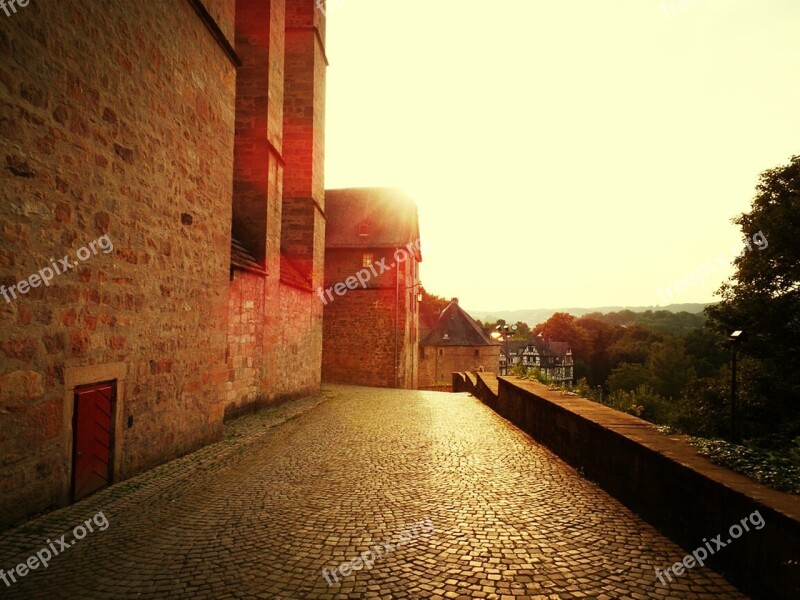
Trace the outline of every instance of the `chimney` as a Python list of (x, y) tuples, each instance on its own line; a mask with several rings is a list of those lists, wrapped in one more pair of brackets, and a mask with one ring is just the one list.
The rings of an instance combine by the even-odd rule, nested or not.
[(452, 303), (458, 304), (459, 302), (459, 301), (457, 297), (453, 297), (452, 299)]

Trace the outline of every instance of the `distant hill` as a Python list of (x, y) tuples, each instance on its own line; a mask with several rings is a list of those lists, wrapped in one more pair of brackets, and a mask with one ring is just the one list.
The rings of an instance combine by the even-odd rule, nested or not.
[(699, 315), (709, 304), (705, 303), (687, 303), (685, 304), (672, 304), (664, 306), (614, 306), (587, 308), (530, 309), (489, 311), (483, 310), (470, 310), (466, 311), (474, 318), (486, 322), (494, 322), (498, 319), (503, 319), (510, 323), (523, 322), (533, 327), (548, 320), (555, 312), (565, 312), (577, 317), (592, 313), (614, 313), (626, 310), (634, 312), (657, 311), (667, 311), (675, 313), (686, 312)]

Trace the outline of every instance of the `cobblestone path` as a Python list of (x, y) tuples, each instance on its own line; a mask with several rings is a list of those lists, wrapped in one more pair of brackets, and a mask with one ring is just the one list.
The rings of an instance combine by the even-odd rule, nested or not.
[(46, 515), (0, 536), (0, 567), (8, 571), (65, 533), (73, 541), (73, 529), (102, 510), (109, 527), (91, 532), (56, 557), (7, 586), (0, 580), (0, 598), (265, 598), (269, 599), (408, 598), (566, 599), (571, 598), (743, 598), (730, 584), (708, 568), (691, 570), (667, 587), (657, 584), (654, 572), (680, 560), (686, 553), (589, 481), (469, 395), (329, 386), (322, 397), (297, 401), (229, 425), (225, 441), (101, 492), (77, 504)]

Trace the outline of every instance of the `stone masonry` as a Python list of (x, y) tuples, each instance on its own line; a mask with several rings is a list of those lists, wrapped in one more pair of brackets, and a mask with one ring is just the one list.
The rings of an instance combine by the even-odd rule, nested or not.
[[(310, 290), (321, 277), (324, 243), (322, 130), (324, 126), (324, 19), (312, 0), (180, 0), (166, 2), (33, 1), (9, 17), (0, 13), (0, 284), (6, 291), (66, 255), (75, 267), (8, 300), (0, 296), (0, 528), (36, 512), (69, 502), (72, 464), (74, 388), (110, 380), (115, 387), (111, 439), (112, 481), (120, 481), (221, 438), (225, 409), (319, 390), (321, 351), (321, 308)], [(291, 173), (293, 215), (297, 196), (314, 208), (308, 221), (282, 223), (284, 177)], [(231, 233), (239, 238), (268, 275), (231, 271)], [(283, 239), (294, 236), (311, 238), (311, 261), (290, 260)], [(106, 234), (114, 249), (76, 259), (77, 253)], [(290, 90), (289, 115), (311, 113), (311, 124), (284, 115), (284, 90)]]
[[(328, 223), (326, 233), (325, 276), (323, 285), (316, 289), (319, 304), (324, 307), (322, 375), (324, 381), (386, 387), (416, 388), (418, 380), (419, 328), (419, 264), (422, 258), (421, 243), (416, 204), (402, 192), (389, 188), (353, 188), (327, 191)], [(353, 285), (360, 271), (365, 283)]]
[(225, 406), (226, 414), (235, 414), (286, 397), (318, 392), (322, 346), (322, 307), (312, 292), (314, 281), (320, 282), (324, 258), (324, 98), (325, 78), (324, 19), (312, 1), (238, 0), (236, 16), (237, 28), (236, 47), (243, 64), (237, 75), (237, 100), (233, 230), (267, 274), (232, 270), (229, 309), (228, 377)]

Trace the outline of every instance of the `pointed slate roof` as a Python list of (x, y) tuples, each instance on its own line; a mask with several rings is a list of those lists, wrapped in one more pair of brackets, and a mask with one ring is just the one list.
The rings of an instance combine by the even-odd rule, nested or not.
[(552, 341), (543, 339), (541, 335), (535, 337), (532, 344), (527, 344), (534, 346), (541, 356), (550, 356), (561, 357), (565, 356), (570, 349), (568, 342)]
[(420, 344), (424, 346), (493, 346), (498, 344), (488, 336), (483, 330), (471, 317), (467, 312), (460, 308), (456, 297), (451, 302), (442, 312), (436, 324)]
[[(403, 191), (393, 188), (349, 188), (345, 189), (326, 190), (325, 205), (326, 223), (326, 248), (353, 248), (404, 247), (407, 243), (419, 241), (419, 227), (417, 206)], [(417, 251), (420, 261), (422, 254)]]

